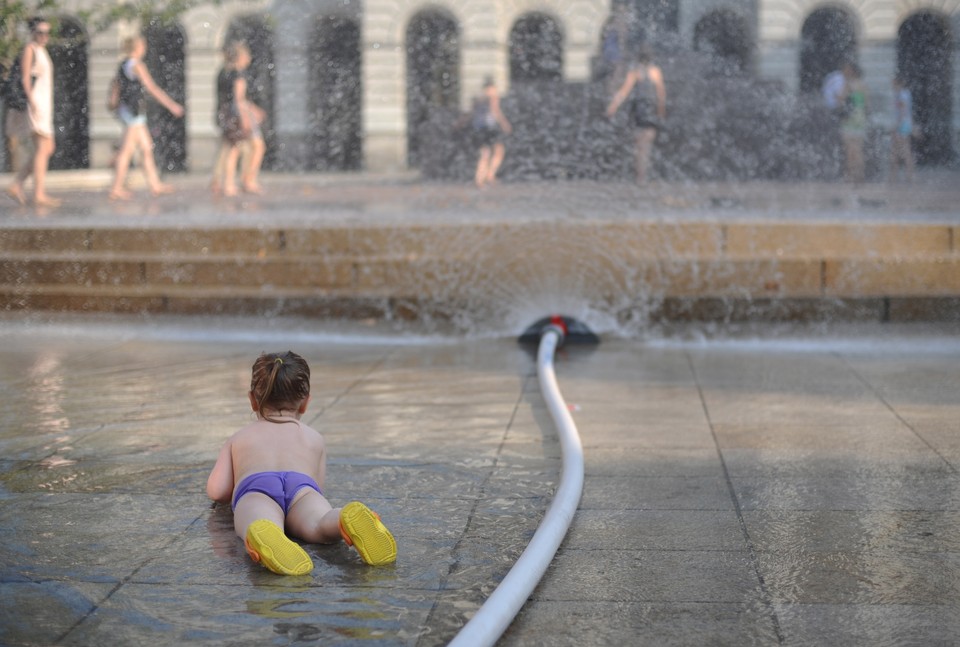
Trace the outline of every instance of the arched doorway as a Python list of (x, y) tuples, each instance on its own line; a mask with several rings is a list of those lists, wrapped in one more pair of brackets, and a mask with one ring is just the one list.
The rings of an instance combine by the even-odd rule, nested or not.
[(359, 23), (347, 18), (331, 16), (319, 18), (315, 25), (310, 52), (309, 108), (310, 130), (312, 134), (310, 167), (319, 170), (356, 170), (362, 167), (362, 133), (361, 36)]
[(57, 20), (58, 26), (55, 39), (47, 48), (54, 67), (54, 125), (56, 150), (49, 163), (49, 169), (56, 170), (89, 168), (89, 107), (87, 74), (88, 64), (88, 39), (82, 24), (76, 19), (69, 17), (61, 17)]
[(679, 0), (627, 0), (638, 24), (642, 29), (647, 39), (656, 40), (657, 34), (676, 33), (679, 29), (680, 5)]
[(261, 128), (266, 146), (266, 150), (262, 167), (266, 169), (274, 169), (277, 163), (277, 139), (274, 104), (276, 70), (273, 45), (273, 28), (269, 19), (262, 15), (249, 15), (236, 18), (231, 21), (225, 36), (225, 43), (243, 41), (250, 50), (252, 60), (248, 70), (248, 81), (247, 94), (252, 102), (264, 109), (266, 116)]
[(510, 60), (510, 75), (511, 83), (546, 81), (561, 81), (563, 74), (563, 54), (564, 38), (558, 23), (549, 15), (541, 13), (529, 13), (519, 18), (511, 29), (509, 42)]
[[(147, 23), (141, 32), (148, 44), (144, 62), (156, 83), (174, 100), (182, 105), (186, 104), (185, 59), (186, 46), (184, 30), (177, 24), (154, 18)], [(174, 116), (154, 101), (147, 101), (148, 124), (154, 140), (154, 156), (158, 170), (162, 172), (183, 172), (187, 170), (186, 125), (187, 114), (180, 118)]]
[(952, 57), (953, 41), (950, 23), (946, 17), (937, 13), (925, 11), (914, 14), (905, 20), (898, 31), (897, 52), (897, 67), (913, 97), (914, 117), (919, 134), (914, 140), (917, 162), (921, 164), (943, 164), (953, 160), (955, 153), (953, 147)]
[(734, 11), (727, 9), (721, 9), (710, 12), (703, 17), (695, 24), (693, 42), (694, 49), (710, 56), (720, 70), (727, 73), (744, 73), (749, 67), (753, 44), (749, 28), (745, 19)]
[(839, 69), (844, 61), (856, 62), (857, 53), (857, 43), (855, 26), (852, 17), (842, 9), (827, 7), (815, 10), (804, 22), (801, 31), (801, 47), (800, 51), (799, 80), (800, 91), (804, 93), (820, 92), (825, 76)]
[(431, 110), (438, 108), (445, 108), (456, 111), (459, 106), (459, 29), (455, 19), (436, 9), (417, 13), (410, 21), (406, 33), (407, 97), (407, 150), (408, 164), (412, 167), (419, 167), (421, 162), (421, 144), (430, 134), (423, 129), (429, 128)]

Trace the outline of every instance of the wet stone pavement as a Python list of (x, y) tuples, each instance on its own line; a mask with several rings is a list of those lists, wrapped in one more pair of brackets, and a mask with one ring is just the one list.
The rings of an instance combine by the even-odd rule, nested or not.
[[(358, 644), (439, 646), (448, 643), (518, 557), (547, 507), (559, 476), (559, 446), (538, 389), (533, 357), (510, 339), (419, 342), (281, 334), (277, 324), (242, 334), (213, 318), (184, 333), (146, 322), (85, 322), (48, 326), (34, 319), (6, 317), (0, 328), (0, 645)], [(529, 602), (501, 641), (501, 645), (954, 645), (960, 630), (960, 342), (948, 331), (881, 331), (844, 340), (690, 342), (606, 340), (596, 349), (568, 348), (557, 357), (558, 380), (584, 441), (586, 476), (582, 501), (567, 539)], [(234, 535), (229, 508), (213, 507), (203, 494), (206, 476), (224, 439), (250, 418), (246, 402), (250, 365), (259, 351), (290, 348), (304, 355), (313, 367), (313, 399), (306, 420), (326, 435), (330, 457), (327, 494), (336, 505), (360, 498), (378, 511), (399, 540), (399, 559), (392, 568), (368, 568), (344, 545), (306, 547), (317, 565), (311, 576), (280, 578), (250, 562)]]

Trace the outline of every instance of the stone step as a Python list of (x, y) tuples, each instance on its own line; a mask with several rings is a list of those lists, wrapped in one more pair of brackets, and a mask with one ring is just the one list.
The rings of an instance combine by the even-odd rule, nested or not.
[(17, 227), (0, 230), (0, 305), (5, 309), (158, 312), (280, 313), (349, 316), (458, 316), (458, 312), (496, 311), (502, 302), (531, 301), (544, 292), (622, 310), (640, 309), (646, 313), (741, 311), (757, 317), (757, 307), (786, 318), (838, 309), (883, 317), (899, 310), (923, 317), (953, 316), (960, 301), (960, 261), (958, 227), (951, 224), (863, 222), (655, 221), (574, 221), (503, 223), (262, 228), (153, 227), (149, 228)]
[(68, 228), (29, 227), (0, 229), (0, 253), (10, 252), (175, 255), (239, 254), (263, 256), (276, 253), (313, 256), (357, 256), (391, 254), (440, 257), (456, 251), (468, 252), (477, 248), (508, 245), (518, 255), (533, 244), (555, 244), (566, 247), (573, 238), (593, 244), (631, 249), (632, 256), (662, 258), (692, 255), (768, 257), (879, 256), (954, 253), (960, 245), (960, 225), (939, 224), (864, 222), (720, 222), (683, 220), (670, 222), (645, 221), (627, 222), (555, 222), (443, 224), (404, 226), (230, 229), (220, 228)]

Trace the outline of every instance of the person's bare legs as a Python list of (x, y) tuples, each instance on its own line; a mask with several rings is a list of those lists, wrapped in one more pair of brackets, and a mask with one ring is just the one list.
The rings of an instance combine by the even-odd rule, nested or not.
[(489, 164), (489, 168), (486, 179), (486, 183), (491, 184), (495, 183), (497, 174), (505, 156), (505, 147), (503, 143), (498, 142), (493, 145), (492, 155)]
[(225, 170), (227, 156), (232, 145), (225, 138), (221, 138), (221, 142), (218, 151), (214, 164), (212, 177), (210, 186), (212, 194), (217, 195), (222, 194), (223, 184), (223, 178)]
[(223, 195), (230, 197), (237, 195), (236, 177), (238, 161), (240, 154), (240, 144), (232, 146), (228, 152), (225, 161), (223, 187)]
[(325, 497), (312, 489), (303, 488), (296, 496), (288, 511), (286, 518), (286, 528), (290, 535), (311, 543), (333, 543), (341, 540), (339, 525), (340, 509), (332, 507)]
[(45, 188), (45, 181), (49, 160), (56, 148), (54, 137), (41, 135), (35, 133), (34, 137), (36, 149), (33, 159), (34, 197), (35, 204), (39, 206), (59, 206), (61, 201), (47, 195)]
[(901, 162), (903, 163), (906, 180), (908, 183), (913, 181), (914, 167), (914, 161), (909, 137), (894, 133), (892, 137), (891, 150), (891, 157), (890, 180), (893, 181), (897, 179), (899, 174), (899, 167)]
[(143, 169), (151, 194), (155, 196), (173, 192), (174, 188), (173, 186), (162, 182), (159, 177), (154, 157), (154, 143), (146, 124), (137, 127), (136, 135), (142, 154)]
[(27, 179), (33, 172), (33, 161), (35, 151), (25, 161), (16, 174), (14, 180), (6, 190), (7, 194), (21, 205), (26, 205), (26, 200), (24, 189), (24, 185)]
[(313, 562), (307, 553), (295, 542), (288, 537), (284, 528), (284, 515), (282, 510), (273, 499), (259, 492), (249, 492), (240, 498), (234, 510), (234, 522), (236, 534), (244, 540), (245, 549), (253, 561), (261, 564), (275, 573), (287, 575), (303, 575), (313, 570)]
[(250, 150), (244, 161), (242, 180), (242, 185), (245, 192), (258, 194), (262, 193), (262, 189), (258, 182), (258, 178), (265, 152), (265, 141), (260, 137), (255, 137), (248, 141)]
[(265, 519), (274, 523), (280, 528), (284, 529), (284, 515), (282, 509), (268, 496), (258, 492), (250, 492), (240, 498), (234, 511), (234, 525), (236, 533), (243, 540), (246, 536), (247, 530), (251, 523), (260, 519)]
[(862, 183), (864, 179), (863, 140), (860, 136), (844, 136), (843, 139), (846, 163), (846, 178), (849, 182), (856, 183)]
[(480, 150), (475, 177), (475, 182), (478, 187), (483, 187), (488, 177), (491, 157), (491, 148), (488, 146), (483, 146)]
[(656, 130), (652, 128), (643, 128), (638, 131), (635, 138), (636, 144), (636, 175), (638, 184), (646, 184), (648, 177), (649, 162), (653, 144), (656, 134)]
[(109, 193), (110, 200), (128, 200), (131, 196), (130, 192), (125, 189), (125, 183), (131, 160), (137, 144), (137, 139), (135, 133), (136, 125), (132, 125), (125, 128), (120, 149), (116, 156), (114, 168), (115, 172), (114, 182)]

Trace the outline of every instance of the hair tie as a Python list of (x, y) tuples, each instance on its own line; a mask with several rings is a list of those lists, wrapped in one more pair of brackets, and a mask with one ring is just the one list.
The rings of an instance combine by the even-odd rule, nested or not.
[(282, 358), (278, 357), (276, 359), (275, 357), (275, 362), (276, 362), (282, 365), (283, 363), (283, 362)]

